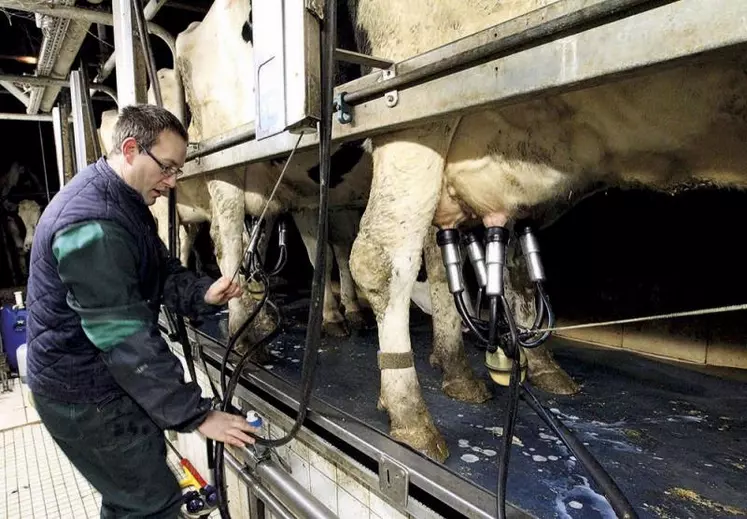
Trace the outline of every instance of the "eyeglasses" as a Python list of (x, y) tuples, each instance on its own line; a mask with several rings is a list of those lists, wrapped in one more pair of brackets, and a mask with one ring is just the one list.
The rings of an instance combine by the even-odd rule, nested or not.
[(158, 159), (146, 148), (138, 144), (138, 147), (148, 155), (161, 169), (162, 174), (167, 178), (175, 175), (177, 179), (181, 177), (183, 173), (181, 169), (175, 166), (167, 165), (164, 164)]

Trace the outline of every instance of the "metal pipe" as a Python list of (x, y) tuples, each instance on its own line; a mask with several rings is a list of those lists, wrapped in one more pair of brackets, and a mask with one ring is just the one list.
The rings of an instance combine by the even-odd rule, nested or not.
[(114, 43), (117, 50), (116, 57), (116, 80), (118, 95), (121, 106), (135, 105), (147, 102), (147, 78), (142, 77), (141, 62), (136, 43), (136, 31), (133, 13), (135, 9), (130, 0), (112, 0), (114, 24)]
[(267, 509), (276, 517), (283, 519), (295, 519), (294, 515), (273, 495), (232, 455), (228, 451), (224, 451), (224, 456), (229, 465), (237, 472), (239, 477), (264, 504)]
[(96, 76), (94, 78), (94, 83), (100, 83), (106, 80), (110, 76), (114, 69), (116, 64), (116, 60), (115, 53), (112, 53), (103, 65)]
[(132, 5), (134, 9), (134, 16), (141, 44), (141, 48), (145, 59), (148, 72), (157, 107), (163, 107), (162, 96), (155, 63), (155, 59), (150, 41), (150, 38), (146, 31), (145, 27), (146, 21), (144, 17), (142, 5), (142, 0), (132, 0)]
[(266, 458), (259, 459), (252, 449), (244, 447), (242, 450), (247, 458), (248, 464), (261, 483), (274, 495), (283, 496), (289, 510), (297, 517), (317, 519), (337, 519), (336, 515), (300, 485), (293, 477), (271, 460)]
[(186, 161), (190, 161), (212, 153), (218, 152), (239, 144), (246, 142), (255, 138), (255, 128), (254, 123), (248, 123), (228, 132), (216, 136), (197, 143), (197, 149), (187, 154)]
[(8, 120), (31, 121), (35, 121), (52, 122), (52, 115), (44, 114), (27, 114), (5, 113), (0, 113), (0, 120)]
[(64, 96), (55, 108), (54, 106), (52, 111), (58, 168), (59, 182), (60, 189), (73, 178), (75, 170), (75, 162), (72, 142), (73, 136), (73, 132), (68, 121), (70, 117), (70, 101)]
[(106, 38), (106, 26), (102, 24), (96, 24), (98, 44), (99, 50), (98, 57), (99, 65), (103, 65), (108, 52)]
[(91, 92), (95, 91), (99, 91), (107, 95), (117, 104), (119, 104), (116, 92), (113, 88), (103, 85), (99, 85), (89, 82), (88, 86)]
[(656, 0), (605, 0), (550, 19), (540, 19), (536, 25), (517, 27), (515, 31), (502, 35), (500, 29), (502, 24), (486, 30), (500, 36), (482, 46), (463, 51), (430, 64), (396, 76), (391, 79), (374, 84), (346, 94), (342, 100), (349, 105), (356, 105), (380, 96), (389, 91), (407, 88), (498, 58), (499, 54), (515, 52), (523, 47), (538, 44), (544, 40), (603, 22), (616, 15), (621, 15), (646, 3), (661, 4)]
[[(81, 91), (84, 95), (82, 97), (84, 101), (84, 115), (86, 123), (88, 146), (90, 145), (94, 160), (98, 159), (102, 153), (96, 125), (96, 122), (89, 89), (87, 92), (85, 88), (89, 83), (87, 72), (85, 67), (79, 68), (79, 83)], [(91, 135), (89, 140), (88, 135)]]
[(392, 66), (395, 62), (383, 58), (379, 58), (343, 49), (337, 48), (334, 53), (334, 60), (341, 61), (365, 66), (369, 66), (373, 68), (386, 69)]
[(93, 124), (90, 103), (85, 86), (85, 69), (72, 71), (70, 75), (73, 123), (75, 133), (74, 142), (77, 170), (78, 172), (96, 160), (100, 155), (95, 125)]

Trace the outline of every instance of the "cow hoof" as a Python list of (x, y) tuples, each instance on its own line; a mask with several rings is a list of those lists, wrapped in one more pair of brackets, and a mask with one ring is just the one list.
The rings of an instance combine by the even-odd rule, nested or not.
[(353, 330), (364, 330), (373, 328), (375, 325), (375, 319), (372, 313), (361, 310), (360, 311), (348, 312), (345, 316), (347, 322)]
[(563, 370), (558, 371), (544, 371), (538, 374), (530, 374), (530, 380), (533, 385), (545, 392), (558, 395), (572, 395), (580, 392), (580, 386), (568, 375)]
[(444, 380), (442, 387), (445, 394), (453, 399), (469, 403), (482, 403), (490, 399), (492, 395), (488, 390), (485, 381), (470, 377), (461, 377), (450, 380)]
[(422, 453), (428, 457), (442, 464), (448, 458), (449, 454), (446, 442), (432, 423), (428, 423), (425, 427), (417, 428), (406, 428), (396, 429), (391, 431), (391, 437), (397, 441), (401, 442)]
[(332, 337), (336, 337), (340, 338), (347, 337), (349, 334), (348, 330), (344, 322), (327, 322), (323, 324), (323, 330), (325, 334)]

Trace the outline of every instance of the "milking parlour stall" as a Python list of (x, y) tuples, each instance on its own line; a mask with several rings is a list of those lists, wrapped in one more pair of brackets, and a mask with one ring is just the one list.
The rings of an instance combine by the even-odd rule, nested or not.
[[(240, 449), (201, 436), (166, 431), (170, 458), (184, 488), (183, 517), (498, 518), (747, 518), (747, 348), (747, 260), (740, 223), (747, 220), (747, 3), (730, 0), (509, 0), (503, 2), (414, 0), (222, 0), (187, 2), (156, 0), (40, 1), (0, 0), (0, 9), (15, 23), (33, 28), (43, 41), (36, 66), (2, 65), (6, 124), (39, 124), (42, 147), (57, 145), (43, 168), (9, 159), (7, 183), (27, 175), (38, 210), (82, 168), (110, 152), (119, 110), (131, 104), (152, 103), (173, 112), (189, 132), (188, 154), (175, 188), (150, 206), (160, 237), (183, 266), (201, 274), (238, 280), (244, 293), (214, 314), (196, 321), (162, 307), (158, 326), (165, 341), (183, 365), (186, 381), (196, 381), (219, 410), (240, 414), (259, 427), (255, 445)], [(23, 289), (23, 255), (32, 246), (13, 236), (13, 221), (33, 230), (34, 208), (17, 199), (19, 218), (11, 218), (4, 193), (3, 226), (2, 282), (9, 293)]]

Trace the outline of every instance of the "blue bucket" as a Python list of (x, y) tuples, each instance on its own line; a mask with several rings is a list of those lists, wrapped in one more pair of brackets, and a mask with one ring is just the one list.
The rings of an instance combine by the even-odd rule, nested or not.
[(3, 306), (0, 310), (0, 335), (2, 338), (3, 349), (13, 372), (18, 373), (17, 351), (19, 347), (26, 342), (26, 333), (27, 309), (14, 309), (10, 306)]

